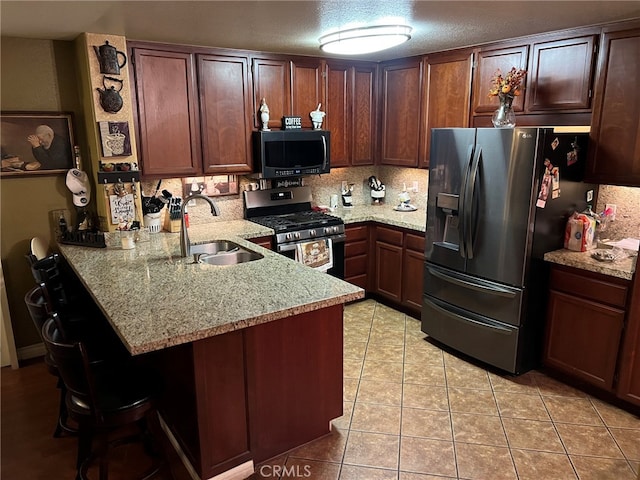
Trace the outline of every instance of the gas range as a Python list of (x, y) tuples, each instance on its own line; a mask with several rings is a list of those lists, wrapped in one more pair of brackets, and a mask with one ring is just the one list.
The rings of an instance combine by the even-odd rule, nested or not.
[(311, 209), (311, 194), (310, 187), (302, 187), (282, 188), (244, 192), (245, 206), (245, 218), (254, 222), (275, 230), (275, 241), (278, 251), (285, 249), (284, 244), (293, 244), (320, 238), (332, 238), (339, 241), (344, 238), (344, 223), (340, 218), (317, 211)]

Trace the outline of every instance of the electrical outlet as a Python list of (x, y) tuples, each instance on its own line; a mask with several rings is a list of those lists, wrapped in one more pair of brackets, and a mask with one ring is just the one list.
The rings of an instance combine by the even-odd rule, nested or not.
[(413, 181), (412, 186), (412, 188), (413, 192), (418, 193), (419, 191), (419, 182), (417, 181)]
[(592, 190), (588, 190), (586, 193), (586, 202), (592, 202), (593, 200), (594, 191)]
[(617, 208), (616, 204), (605, 204), (605, 211), (609, 209), (611, 209), (612, 212), (610, 216), (610, 221), (614, 221), (616, 217), (617, 209)]

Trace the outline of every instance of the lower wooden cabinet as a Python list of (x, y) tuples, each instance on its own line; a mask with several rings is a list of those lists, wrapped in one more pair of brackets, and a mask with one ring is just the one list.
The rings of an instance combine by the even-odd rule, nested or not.
[(622, 343), (622, 349), (619, 363), (618, 376), (619, 377), (616, 392), (619, 398), (634, 404), (640, 406), (640, 278), (637, 267), (630, 299), (627, 310), (627, 322)]
[(544, 353), (543, 357), (545, 365), (609, 392), (616, 392), (618, 372), (623, 365), (618, 361), (622, 344), (626, 317), (626, 307), (629, 295), (629, 282), (625, 280), (567, 267), (553, 266), (551, 270)]
[(425, 259), (424, 255), (425, 239), (424, 235), (418, 235), (409, 233), (405, 233), (404, 238), (404, 252), (402, 268), (402, 303), (408, 307), (420, 312), (422, 308), (423, 292), (424, 266)]
[(345, 280), (366, 290), (368, 289), (369, 251), (369, 227), (364, 224), (354, 224), (345, 226), (346, 241), (345, 244)]
[(419, 316), (422, 307), (424, 256), (424, 234), (414, 233), (398, 228), (362, 223), (344, 226), (347, 239), (345, 245), (345, 280), (363, 288), (369, 293), (379, 297), (394, 306), (402, 308), (412, 314)]
[(419, 315), (422, 307), (424, 256), (424, 235), (414, 234), (400, 229), (378, 226), (375, 229), (375, 258), (374, 293), (408, 310), (412, 313)]
[(248, 240), (253, 243), (261, 246), (267, 249), (272, 250), (272, 237), (270, 236), (266, 236), (262, 237), (258, 237), (249, 239)]

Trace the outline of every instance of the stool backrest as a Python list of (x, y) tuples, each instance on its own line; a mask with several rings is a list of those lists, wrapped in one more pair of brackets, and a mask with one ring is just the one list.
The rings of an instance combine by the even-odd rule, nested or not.
[(24, 300), (30, 315), (40, 337), (42, 333), (42, 328), (44, 324), (49, 317), (49, 314), (44, 292), (41, 285), (37, 285), (30, 290), (25, 295)]
[(54, 318), (51, 318), (44, 323), (42, 330), (42, 337), (47, 350), (55, 362), (61, 377), (70, 394), (89, 408), (97, 421), (101, 415), (96, 406), (96, 387), (86, 350), (81, 342), (67, 343), (62, 336)]

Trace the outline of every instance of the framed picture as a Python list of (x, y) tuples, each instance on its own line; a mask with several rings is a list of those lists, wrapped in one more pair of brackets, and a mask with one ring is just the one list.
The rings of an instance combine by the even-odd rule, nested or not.
[(72, 124), (72, 114), (60, 112), (1, 112), (0, 117), (0, 132), (1, 162), (0, 177), (43, 175), (63, 173), (74, 167), (74, 140)]
[(129, 128), (128, 122), (116, 122), (104, 121), (98, 123), (102, 147), (102, 156), (106, 157), (131, 156), (131, 148)]

